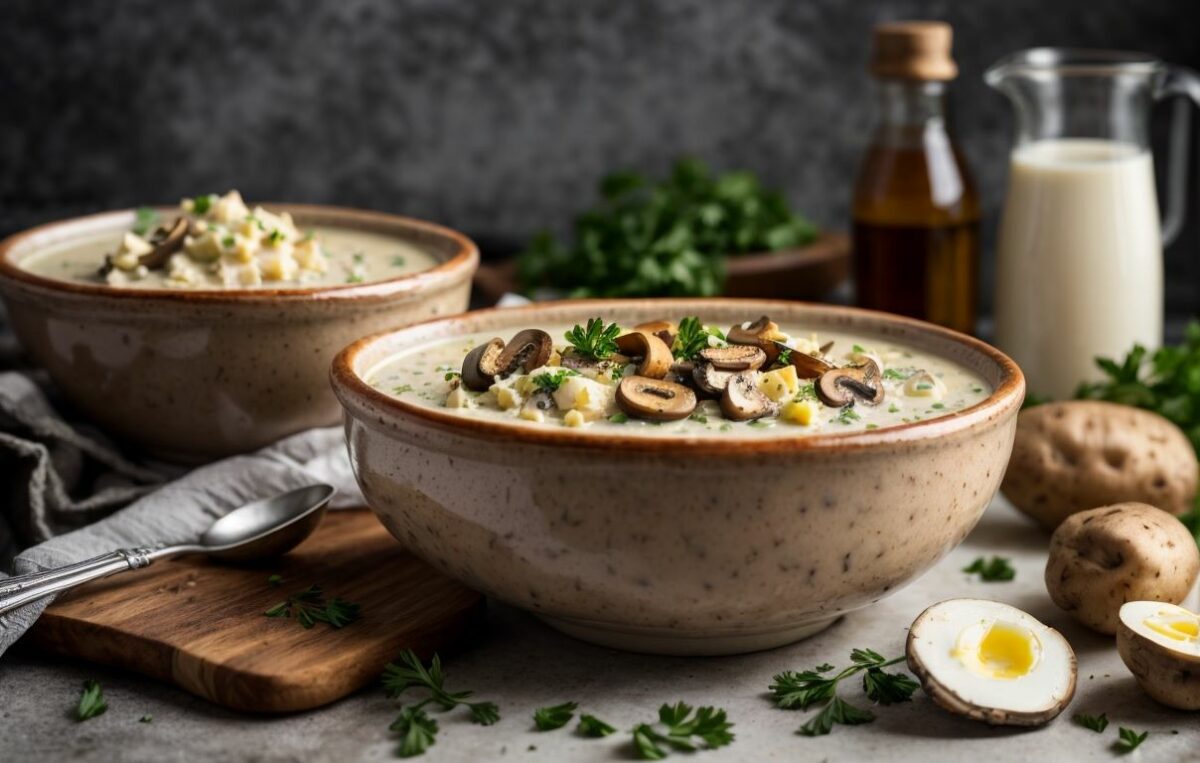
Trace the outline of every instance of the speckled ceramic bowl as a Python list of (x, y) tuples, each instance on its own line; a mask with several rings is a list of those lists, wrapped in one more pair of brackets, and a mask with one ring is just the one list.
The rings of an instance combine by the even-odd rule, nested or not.
[(157, 458), (195, 462), (251, 450), (303, 429), (336, 423), (340, 409), (328, 386), (328, 362), (340, 348), (361, 335), (465, 310), (478, 255), (475, 245), (463, 235), (439, 226), (386, 214), (321, 206), (269, 204), (267, 208), (290, 211), (300, 226), (328, 226), (369, 230), (408, 241), (434, 254), (441, 264), (424, 271), (379, 282), (312, 288), (242, 291), (117, 288), (45, 278), (21, 269), (19, 262), (46, 246), (112, 230), (115, 239), (135, 222), (133, 210), (99, 214), (43, 225), (0, 242), (0, 291), (12, 325), (24, 348), (84, 414), (115, 436), (135, 443)]
[[(350, 455), (368, 502), (395, 536), (437, 567), (486, 593), (531, 611), (568, 634), (613, 647), (672, 654), (726, 654), (780, 646), (822, 630), (843, 613), (868, 605), (915, 578), (958, 544), (974, 526), (999, 485), (1010, 453), (1025, 382), (1013, 361), (980, 341), (918, 321), (854, 309), (786, 302), (723, 300), (566, 301), (514, 309), (478, 311), (364, 339), (342, 351), (331, 370), (335, 391), (345, 409)], [(996, 391), (983, 402), (943, 418), (861, 433), (755, 438), (632, 436), (469, 419), (390, 397), (370, 387), (360, 375), (394, 353), (430, 340), (486, 332), (505, 337), (524, 327), (577, 322), (599, 314), (623, 324), (696, 313), (705, 322), (724, 325), (766, 313), (782, 324), (887, 337), (956, 361), (980, 374)]]

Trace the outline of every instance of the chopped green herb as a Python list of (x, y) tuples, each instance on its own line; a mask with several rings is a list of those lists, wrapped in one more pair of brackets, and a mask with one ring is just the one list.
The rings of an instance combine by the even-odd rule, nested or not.
[(702, 413), (698, 412), (693, 412), (688, 418), (691, 420), (704, 424), (708, 424), (708, 419), (706, 415)]
[(587, 320), (586, 328), (577, 325), (565, 333), (565, 337), (579, 355), (597, 360), (602, 360), (609, 357), (617, 351), (616, 338), (620, 333), (619, 324), (613, 323), (606, 326), (600, 317)]
[(886, 368), (883, 373), (883, 377), (886, 379), (896, 381), (901, 381), (905, 380), (911, 376), (911, 373), (906, 373), (900, 370), (892, 368)]
[(799, 385), (798, 390), (794, 398), (795, 401), (817, 400), (818, 398), (815, 388), (815, 382), (803, 382)]
[(444, 380), (448, 382), (454, 379), (461, 377), (461, 372), (457, 371), (446, 371), (444, 375)]
[(781, 367), (789, 365), (792, 352), (792, 348), (783, 348), (780, 352), (775, 362)]
[(672, 349), (674, 357), (681, 360), (691, 360), (701, 351), (709, 347), (709, 338), (714, 335), (711, 330), (701, 324), (697, 316), (687, 316), (680, 320)]
[(268, 577), (267, 582), (269, 586), (274, 587), (279, 587), (283, 581), (283, 577), (279, 574), (273, 574)]
[(1108, 726), (1109, 722), (1105, 713), (1103, 713), (1098, 716), (1094, 716), (1081, 713), (1074, 715), (1073, 719), (1076, 724), (1088, 729), (1097, 733), (1103, 733)]
[(265, 230), (265, 226), (263, 222), (253, 214), (251, 214), (246, 216), (246, 220), (253, 223), (259, 230)]
[(352, 284), (363, 283), (365, 279), (361, 273), (351, 273), (346, 277), (345, 282), (347, 284)]
[(578, 375), (574, 370), (562, 368), (553, 372), (547, 372), (536, 375), (532, 377), (532, 382), (540, 389), (552, 392), (556, 391), (568, 377)]
[(287, 236), (278, 228), (273, 228), (267, 236), (268, 244), (275, 245), (283, 242)]
[(400, 395), (405, 393), (412, 392), (414, 388), (409, 384), (404, 384), (393, 388), (393, 394)]
[(140, 717), (139, 720), (140, 723), (153, 723), (153, 716), (148, 714)]
[(749, 422), (748, 426), (756, 428), (770, 428), (772, 425), (760, 419), (756, 419), (750, 422)]
[(923, 382), (916, 385), (916, 389), (924, 391), (930, 390), (934, 387), (931, 383)]
[(725, 422), (719, 427), (719, 431), (724, 432), (731, 431), (732, 427), (729, 422)]
[(660, 709), (658, 724), (639, 724), (633, 730), (633, 739), (636, 750), (643, 759), (656, 760), (665, 758), (671, 750), (691, 752), (701, 748), (714, 749), (730, 744), (735, 738), (729, 730), (733, 724), (728, 723), (725, 710), (705, 706), (696, 708), (694, 716), (692, 707), (681, 701), (673, 705), (664, 704)]
[(207, 194), (194, 197), (192, 212), (198, 215), (204, 215), (210, 210), (212, 206), (219, 198), (216, 194)]
[(853, 405), (848, 405), (840, 409), (839, 414), (832, 420), (844, 425), (849, 425), (854, 422), (860, 420), (861, 416), (854, 410)]
[(394, 255), (391, 260), (391, 265), (394, 267), (400, 268), (405, 266), (407, 261), (405, 257), (401, 255)]
[(626, 423), (629, 419), (628, 415), (622, 412), (618, 412), (611, 415), (608, 419), (609, 422), (617, 424), (622, 424)]
[(159, 224), (159, 214), (155, 209), (148, 207), (140, 207), (135, 210), (135, 222), (132, 228), (132, 232), (139, 236), (144, 236)]
[(1135, 731), (1124, 727), (1119, 727), (1119, 739), (1113, 745), (1115, 751), (1121, 754), (1126, 754), (1138, 748), (1145, 740), (1148, 736), (1149, 732), (1143, 732), (1139, 734)]
[(893, 403), (889, 405), (888, 412), (893, 413), (899, 412), (900, 408), (895, 404)]
[(852, 352), (860, 354), (867, 352), (865, 348), (856, 343), (852, 345)]
[(87, 680), (83, 683), (80, 697), (75, 712), (75, 717), (78, 722), (83, 722), (106, 712), (107, 704), (103, 694), (102, 688), (99, 683), (93, 680)]
[(533, 714), (533, 718), (536, 728), (540, 731), (554, 730), (563, 727), (574, 717), (574, 713), (578, 707), (578, 702), (567, 702), (562, 704), (536, 709)]
[(1015, 571), (1008, 559), (993, 555), (989, 561), (980, 556), (967, 567), (963, 568), (963, 572), (969, 574), (978, 574), (983, 582), (1002, 582), (1014, 580)]
[(932, 404), (931, 408), (937, 410), (941, 410), (945, 408), (945, 405), (939, 402), (940, 403), (936, 403)]
[(338, 597), (326, 601), (322, 587), (312, 584), (309, 588), (289, 596), (286, 600), (275, 605), (264, 612), (265, 617), (277, 618), (282, 617), (295, 618), (303, 628), (310, 629), (318, 622), (323, 622), (335, 629), (339, 629), (359, 619), (359, 606)]
[(439, 730), (437, 721), (430, 717), (419, 704), (402, 708), (398, 716), (389, 726), (389, 730), (399, 734), (401, 738), (400, 745), (396, 753), (400, 757), (414, 757), (422, 754), (431, 746), (436, 743), (436, 736)]
[(440, 658), (435, 652), (428, 668), (412, 650), (404, 650), (397, 661), (386, 665), (381, 679), (387, 696), (395, 698), (412, 688), (426, 689), (430, 694), (425, 699), (403, 708), (389, 729), (402, 735), (399, 756), (404, 757), (419, 755), (436, 742), (438, 725), (423, 708), (432, 702), (446, 712), (462, 705), (467, 708), (474, 722), (486, 726), (494, 724), (500, 720), (499, 708), (493, 702), (470, 702), (471, 691), (450, 692), (443, 687), (445, 679)]
[(821, 713), (809, 719), (797, 732), (809, 736), (829, 734), (835, 724), (855, 725), (872, 721), (875, 716), (870, 712), (853, 706), (835, 696), (839, 682), (858, 673), (863, 672), (863, 687), (869, 699), (880, 704), (888, 705), (910, 700), (918, 684), (905, 673), (886, 673), (883, 668), (905, 661), (905, 656), (889, 660), (871, 649), (853, 649), (850, 656), (852, 665), (835, 674), (826, 676), (835, 668), (827, 663), (802, 672), (786, 671), (775, 676), (769, 688), (778, 707), (784, 709), (806, 709), (815, 705), (826, 705)]
[(227, 248), (231, 248), (235, 246), (236, 240), (233, 235), (225, 235), (222, 240), (222, 245)]
[(592, 715), (585, 714), (581, 714), (579, 720), (577, 731), (584, 736), (598, 738), (610, 735), (616, 731), (614, 727)]
[(876, 424), (872, 423), (869, 423), (865, 425), (865, 429), (870, 430), (878, 429), (880, 427)]
[(972, 386), (972, 392), (977, 393), (981, 393), (983, 392), (983, 388), (978, 386), (974, 386), (973, 388)]
[(869, 723), (875, 720), (875, 715), (870, 711), (856, 707), (835, 696), (821, 711), (806, 722), (798, 729), (797, 733), (806, 736), (816, 736), (829, 734), (835, 724), (854, 725)]

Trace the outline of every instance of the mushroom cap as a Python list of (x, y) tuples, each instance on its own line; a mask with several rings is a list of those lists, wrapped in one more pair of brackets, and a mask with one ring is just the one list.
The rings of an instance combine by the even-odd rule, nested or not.
[(757, 419), (774, 412), (777, 405), (758, 389), (756, 371), (748, 370), (735, 373), (730, 377), (721, 398), (720, 406), (726, 418), (737, 421), (747, 421)]
[(685, 418), (693, 412), (697, 404), (696, 396), (692, 390), (680, 384), (663, 380), (633, 375), (622, 379), (617, 388), (616, 401), (621, 410), (628, 415), (636, 418), (659, 421), (671, 421)]
[(872, 360), (859, 365), (835, 368), (822, 374), (815, 386), (817, 394), (824, 404), (833, 407), (842, 407), (857, 402), (869, 405), (877, 405), (884, 400), (884, 389), (879, 368)]
[(730, 345), (725, 347), (703, 349), (699, 353), (699, 357), (710, 364), (719, 371), (733, 371), (756, 370), (762, 367), (767, 362), (767, 356), (761, 347), (753, 345)]
[[(498, 369), (495, 373), (498, 375), (512, 373), (518, 366), (527, 372), (546, 365), (554, 351), (553, 341), (548, 333), (539, 329), (524, 329), (516, 334), (505, 346), (497, 361)], [(488, 372), (488, 367), (481, 366), (481, 371)]]
[(469, 389), (476, 391), (485, 391), (493, 384), (498, 367), (498, 361), (505, 348), (503, 339), (496, 337), (476, 347), (465, 356), (462, 367), (461, 376), (463, 384)]
[(740, 324), (732, 326), (726, 336), (727, 340), (730, 344), (759, 346), (765, 353), (767, 358), (767, 363), (773, 363), (782, 351), (775, 338), (781, 336), (778, 325), (767, 316), (764, 315), (745, 328)]
[(616, 344), (622, 354), (642, 359), (635, 375), (662, 380), (675, 362), (670, 347), (657, 335), (641, 331), (633, 331), (617, 337)]
[(678, 332), (677, 325), (673, 322), (666, 320), (655, 320), (641, 323), (633, 327), (633, 331), (639, 331), (657, 336), (670, 348), (673, 344), (676, 336)]
[(165, 267), (171, 256), (182, 248), (184, 239), (190, 229), (190, 224), (186, 217), (180, 216), (173, 222), (169, 228), (162, 226), (157, 229), (150, 242), (153, 246), (152, 250), (142, 255), (138, 259), (139, 264), (150, 269), (157, 269)]

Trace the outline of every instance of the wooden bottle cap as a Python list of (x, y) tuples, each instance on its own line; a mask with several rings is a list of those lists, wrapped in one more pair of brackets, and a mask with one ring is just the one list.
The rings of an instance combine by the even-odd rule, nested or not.
[(947, 23), (936, 21), (902, 21), (879, 24), (874, 28), (873, 53), (870, 70), (875, 77), (889, 79), (929, 80), (942, 81), (954, 79), (957, 75), (957, 66), (951, 54), (952, 40), (952, 27)]

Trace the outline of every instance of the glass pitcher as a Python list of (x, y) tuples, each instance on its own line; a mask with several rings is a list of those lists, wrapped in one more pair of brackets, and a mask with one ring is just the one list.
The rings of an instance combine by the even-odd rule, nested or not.
[(1200, 103), (1200, 79), (1192, 72), (1140, 54), (1109, 51), (1034, 49), (1013, 54), (992, 66), (985, 75), (986, 82), (1009, 97), (1017, 115), (1016, 141), (1010, 159), (1009, 185), (998, 240), (995, 302), (996, 343), (1024, 369), (1031, 394), (1061, 399), (1072, 397), (1080, 382), (1096, 378), (1095, 356), (1122, 357), (1136, 342), (1151, 348), (1161, 346), (1163, 317), (1163, 245), (1178, 235), (1184, 216), (1190, 112), (1184, 100), (1173, 111), (1165, 220), (1160, 223), (1149, 137), (1150, 111), (1156, 99), (1183, 94)]

